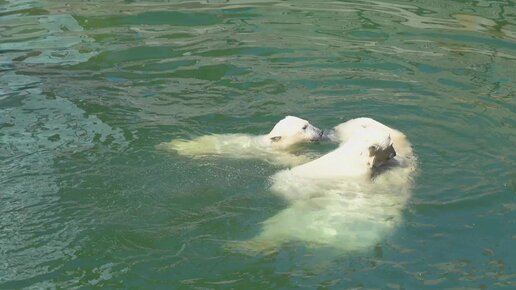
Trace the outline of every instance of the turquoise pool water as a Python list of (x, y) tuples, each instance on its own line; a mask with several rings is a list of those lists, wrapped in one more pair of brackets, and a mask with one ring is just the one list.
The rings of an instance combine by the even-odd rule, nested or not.
[[(516, 5), (511, 1), (197, 1), (64, 1), (0, 0), (0, 289), (512, 289), (516, 288), (516, 173), (515, 169)], [(216, 158), (192, 159), (155, 148), (157, 144), (179, 138), (191, 138), (211, 133), (265, 133), (286, 114), (300, 116), (325, 130), (354, 117), (369, 116), (406, 132), (420, 161), (410, 201), (402, 212), (403, 222), (380, 242), (364, 252), (338, 252), (297, 242), (282, 245), (275, 253), (252, 255), (227, 250), (226, 243), (248, 239), (259, 233), (262, 222), (288, 206), (270, 191), (269, 177), (282, 168), (259, 160)], [(326, 143), (305, 145), (301, 150), (321, 155), (335, 145)]]

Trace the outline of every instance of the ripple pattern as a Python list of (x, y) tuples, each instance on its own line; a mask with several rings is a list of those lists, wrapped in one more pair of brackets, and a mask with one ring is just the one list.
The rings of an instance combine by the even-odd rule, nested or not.
[[(0, 289), (150, 288), (323, 289), (374, 288), (411, 289), (454, 289), (458, 288), (514, 289), (514, 284), (515, 156), (516, 21), (515, 4), (510, 1), (431, 1), (417, 0), (307, 1), (243, 0), (217, 1), (90, 1), (0, 0)], [(353, 117), (370, 116), (405, 132), (412, 142), (420, 163), (413, 193), (398, 229), (365, 253), (343, 253), (328, 249), (311, 249), (300, 243), (289, 244), (273, 255), (245, 256), (223, 250), (228, 241), (247, 240), (259, 233), (260, 223), (284, 209), (286, 205), (269, 192), (269, 177), (280, 169), (262, 162), (216, 159), (195, 160), (156, 150), (155, 145), (178, 138), (190, 138), (211, 133), (265, 133), (285, 114), (301, 116), (319, 127), (330, 128)], [(331, 144), (313, 144), (298, 149), (319, 155), (333, 148)]]

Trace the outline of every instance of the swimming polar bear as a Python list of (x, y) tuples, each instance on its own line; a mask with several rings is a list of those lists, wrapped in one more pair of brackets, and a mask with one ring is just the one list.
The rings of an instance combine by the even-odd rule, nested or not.
[(306, 142), (318, 141), (322, 138), (323, 134), (322, 130), (312, 125), (306, 120), (293, 116), (288, 116), (278, 122), (268, 134), (264, 135), (255, 136), (244, 134), (215, 134), (198, 137), (192, 140), (185, 140), (181, 139), (161, 144), (157, 147), (175, 151), (179, 154), (195, 158), (210, 156), (224, 156), (234, 158), (253, 158), (262, 159), (271, 163), (292, 166), (311, 160), (308, 156), (301, 156), (292, 154), (288, 150), (294, 145)]
[(399, 156), (404, 158), (412, 156), (412, 148), (410, 143), (405, 135), (401, 132), (397, 130), (387, 126), (371, 118), (363, 117), (349, 120), (334, 127), (333, 131), (330, 135), (330, 139), (339, 143), (344, 144), (354, 133), (363, 128), (371, 128), (379, 130), (388, 133), (393, 142), (395, 151)]
[(271, 189), (275, 192), (279, 192), (286, 200), (305, 199), (310, 196), (306, 195), (310, 188), (314, 188), (318, 189), (325, 184), (332, 184), (345, 182), (349, 182), (353, 183), (370, 181), (373, 176), (374, 169), (379, 167), (387, 161), (396, 156), (396, 152), (393, 147), (393, 143), (388, 133), (378, 130), (370, 128), (364, 128), (354, 132), (354, 136), (336, 149), (310, 162), (277, 173), (272, 177), (273, 183)]
[[(406, 163), (403, 156), (396, 156), (395, 144), (390, 136), (391, 131), (381, 127), (360, 128), (354, 129), (343, 144), (333, 151), (313, 161), (290, 169), (280, 171), (272, 177), (272, 191), (287, 201), (288, 207), (263, 222), (261, 232), (250, 240), (230, 243), (228, 247), (234, 251), (242, 252), (247, 254), (270, 253), (277, 251), (281, 245), (291, 242), (301, 242), (310, 247), (327, 247), (342, 252), (355, 252), (370, 249), (392, 232), (402, 220), (402, 212), (411, 194), (413, 173), (415, 168), (415, 158), (408, 158)], [(412, 148), (403, 148), (407, 151), (412, 152)]]

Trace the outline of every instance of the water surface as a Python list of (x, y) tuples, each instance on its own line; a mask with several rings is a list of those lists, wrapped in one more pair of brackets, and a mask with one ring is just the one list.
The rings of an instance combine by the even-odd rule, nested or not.
[[(0, 289), (75, 289), (79, 288), (180, 289), (510, 289), (516, 288), (515, 157), (516, 7), (512, 1), (213, 1), (191, 2), (169, 1), (66, 1), (0, 0)], [(420, 164), (415, 186), (399, 227), (378, 244), (365, 252), (341, 253), (297, 243), (287, 244), (271, 255), (247, 255), (226, 250), (226, 242), (249, 239), (260, 231), (260, 223), (286, 207), (285, 202), (269, 192), (269, 177), (281, 168), (262, 161), (215, 158), (196, 160), (155, 149), (157, 144), (177, 138), (191, 138), (210, 133), (265, 133), (286, 114), (301, 116), (324, 129), (353, 118), (367, 115), (404, 131), (412, 142)], [(302, 150), (322, 153), (332, 148), (327, 144), (305, 146)]]

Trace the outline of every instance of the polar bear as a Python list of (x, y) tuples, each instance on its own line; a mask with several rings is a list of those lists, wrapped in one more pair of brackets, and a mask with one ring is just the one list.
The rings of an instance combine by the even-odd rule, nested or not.
[[(273, 176), (271, 190), (288, 202), (288, 207), (263, 222), (260, 233), (249, 240), (230, 243), (229, 247), (234, 250), (248, 254), (267, 253), (275, 252), (285, 243), (300, 242), (309, 247), (325, 247), (337, 250), (338, 253), (362, 251), (370, 249), (395, 229), (402, 219), (402, 210), (410, 197), (415, 163), (414, 157), (407, 162), (394, 161), (404, 157), (397, 156), (396, 143), (391, 138), (392, 131), (380, 126), (361, 127), (352, 129), (346, 141), (333, 151), (315, 160), (291, 169), (283, 170)], [(412, 148), (404, 148), (406, 152), (412, 152)]]
[(338, 178), (351, 176), (355, 177), (359, 176), (370, 177), (372, 172), (372, 168), (379, 166), (396, 155), (389, 133), (379, 130), (368, 128), (364, 128), (359, 131), (354, 132), (355, 137), (350, 139), (335, 150), (317, 159), (302, 165), (293, 168), (289, 171), (295, 176), (318, 179), (325, 178)]
[(359, 118), (351, 119), (334, 127), (333, 132), (329, 134), (331, 140), (344, 144), (354, 133), (363, 128), (373, 128), (385, 132), (389, 133), (391, 139), (392, 139), (396, 153), (401, 157), (410, 157), (412, 154), (412, 148), (410, 143), (405, 135), (401, 132), (397, 130), (387, 126), (371, 118), (365, 117), (361, 117)]
[(210, 156), (224, 156), (234, 158), (253, 158), (262, 159), (274, 164), (278, 164), (292, 166), (306, 162), (311, 159), (307, 156), (302, 156), (291, 154), (288, 150), (295, 145), (300, 143), (317, 141), (323, 137), (323, 131), (309, 123), (308, 121), (294, 116), (287, 116), (278, 122), (268, 134), (256, 136), (245, 134), (215, 134), (198, 137), (192, 140), (186, 140), (180, 139), (158, 145), (159, 148), (176, 151), (178, 154), (196, 158)]
[(273, 184), (271, 188), (274, 192), (279, 193), (287, 200), (305, 199), (310, 196), (311, 188), (315, 188), (315, 192), (322, 187), (327, 188), (326, 184), (332, 185), (345, 182), (352, 183), (370, 181), (373, 176), (374, 170), (389, 160), (396, 156), (389, 133), (373, 128), (364, 128), (355, 131), (350, 139), (336, 149), (310, 162), (276, 173), (272, 178)]

